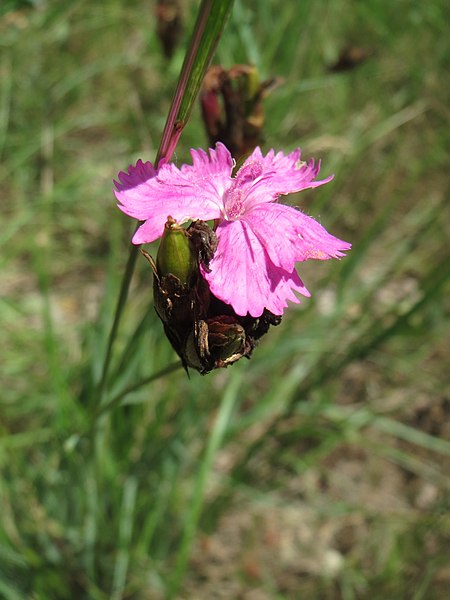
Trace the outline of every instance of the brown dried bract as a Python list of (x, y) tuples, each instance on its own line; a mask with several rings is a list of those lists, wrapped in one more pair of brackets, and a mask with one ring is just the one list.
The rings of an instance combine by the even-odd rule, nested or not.
[(260, 82), (258, 73), (255, 67), (248, 65), (236, 65), (227, 70), (218, 65), (210, 67), (205, 76), (200, 96), (202, 116), (211, 146), (220, 141), (225, 144), (236, 160), (252, 151), (257, 146), (263, 143), (263, 128), (265, 119), (263, 101), (269, 92), (280, 83), (281, 79), (273, 79), (264, 82)]

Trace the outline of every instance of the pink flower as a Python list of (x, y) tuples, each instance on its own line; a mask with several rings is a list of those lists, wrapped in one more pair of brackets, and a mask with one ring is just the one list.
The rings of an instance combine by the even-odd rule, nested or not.
[(140, 161), (126, 173), (120, 173), (115, 192), (121, 211), (143, 222), (131, 240), (136, 244), (152, 242), (161, 236), (168, 216), (181, 223), (191, 220), (217, 220), (218, 249), (209, 265), (210, 271), (201, 269), (213, 295), (232, 306), (237, 315), (259, 317), (266, 308), (275, 315), (281, 315), (289, 300), (298, 303), (296, 292), (305, 296), (311, 296), (295, 270), (295, 263), (312, 258), (322, 260), (341, 257), (352, 245), (330, 235), (319, 223), (296, 208), (277, 203), (279, 196), (322, 185), (330, 181), (333, 176), (314, 182), (321, 164), (300, 162), (300, 148), (287, 155), (270, 150), (265, 157), (257, 147), (232, 178), (234, 162), (226, 147), (219, 142), (208, 154), (202, 150), (191, 150), (193, 165), (184, 165), (178, 168), (173, 164), (165, 164), (156, 172), (151, 164)]

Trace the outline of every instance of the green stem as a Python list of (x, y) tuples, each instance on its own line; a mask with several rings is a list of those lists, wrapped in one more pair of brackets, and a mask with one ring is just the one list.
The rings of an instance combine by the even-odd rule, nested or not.
[(115, 311), (114, 318), (110, 332), (102, 370), (101, 378), (98, 388), (98, 406), (102, 405), (101, 404), (105, 389), (110, 365), (112, 356), (112, 349), (117, 333), (120, 321), (127, 299), (129, 287), (134, 270), (138, 253), (138, 246), (131, 246), (129, 255), (121, 285), (120, 291)]
[(234, 0), (203, 0), (199, 10), (198, 16), (181, 71), (163, 133), (162, 139), (155, 162), (157, 166), (161, 161), (166, 162), (170, 160), (180, 136), (190, 116), (196, 98), (203, 80), (204, 75), (213, 55)]

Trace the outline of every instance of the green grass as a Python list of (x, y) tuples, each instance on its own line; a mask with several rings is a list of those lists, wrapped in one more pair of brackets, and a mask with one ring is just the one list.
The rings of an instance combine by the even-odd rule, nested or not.
[[(1, 372), (0, 453), (0, 597), (9, 600), (210, 598), (444, 600), (448, 592), (450, 428), (449, 377), (450, 218), (447, 194), (449, 147), (447, 76), (450, 56), (446, 3), (436, 0), (429, 3), (333, 0), (328, 2), (237, 2), (215, 58), (226, 66), (252, 61), (265, 77), (280, 76), (285, 82), (266, 99), (265, 146), (288, 150), (300, 145), (305, 156), (322, 157), (322, 174), (336, 173), (333, 183), (291, 199), (354, 247), (345, 260), (300, 265), (299, 272), (314, 296), (287, 311), (281, 325), (264, 338), (251, 359), (204, 377), (177, 369), (142, 386), (138, 384), (177, 361), (151, 305), (152, 274), (145, 260), (139, 260), (114, 352), (107, 399), (115, 408), (98, 416), (95, 392), (134, 225), (115, 208), (111, 180), (137, 158), (154, 159), (195, 15), (194, 2), (186, 8), (184, 37), (170, 64), (164, 60), (154, 30), (153, 4), (140, 1), (13, 3), (0, 19), (0, 289)], [(175, 153), (178, 164), (188, 159), (189, 147), (206, 147), (206, 138), (196, 109)], [(370, 59), (349, 72), (331, 73), (327, 69), (349, 43), (371, 51)]]

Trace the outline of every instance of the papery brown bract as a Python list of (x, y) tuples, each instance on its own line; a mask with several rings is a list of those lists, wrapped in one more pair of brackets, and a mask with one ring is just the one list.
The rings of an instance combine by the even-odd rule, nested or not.
[(249, 153), (257, 146), (263, 143), (263, 129), (265, 118), (263, 100), (272, 88), (279, 84), (280, 79), (272, 79), (261, 83), (256, 67), (249, 65), (236, 65), (227, 70), (218, 65), (211, 66), (205, 75), (200, 97), (202, 116), (211, 146), (220, 141), (228, 147), (233, 157), (237, 160)]

